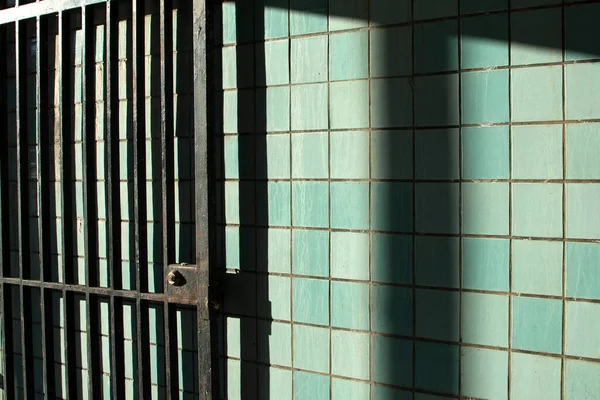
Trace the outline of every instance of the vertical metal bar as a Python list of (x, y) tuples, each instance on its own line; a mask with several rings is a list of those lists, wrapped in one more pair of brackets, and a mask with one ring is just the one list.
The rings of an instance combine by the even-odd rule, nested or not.
[[(83, 172), (84, 214), (84, 247), (86, 284), (87, 288), (97, 286), (98, 271), (97, 240), (97, 200), (96, 191), (95, 130), (94, 78), (95, 74), (94, 67), (93, 8), (84, 6), (81, 10), (82, 32), (83, 41), (82, 46), (82, 122)], [(98, 334), (98, 309), (97, 298), (86, 291), (87, 353), (89, 384), (87, 389), (90, 398), (94, 398), (94, 393), (100, 393), (102, 372), (100, 367)]]
[[(120, 221), (119, 191), (115, 189), (115, 183), (118, 183), (118, 135), (116, 126), (118, 121), (117, 80), (118, 75), (116, 58), (117, 52), (117, 17), (118, 5), (116, 1), (108, 0), (106, 4), (106, 22), (105, 37), (106, 49), (105, 53), (106, 127), (106, 136), (107, 166), (106, 187), (108, 210), (107, 220), (109, 284), (112, 289), (121, 289), (120, 236), (119, 224), (115, 221)], [(110, 362), (112, 399), (119, 399), (125, 397), (123, 330), (123, 318), (122, 303), (119, 297), (111, 296), (110, 301), (110, 343), (111, 353)]]
[[(172, 99), (173, 92), (172, 85), (172, 62), (173, 56), (172, 47), (173, 41), (172, 18), (172, 0), (159, 1), (160, 49), (160, 69), (161, 91), (160, 95), (161, 111), (161, 122), (162, 200), (163, 246), (163, 266), (165, 270), (174, 260), (174, 246), (173, 223), (171, 219), (173, 207), (173, 191), (170, 186), (173, 181), (173, 114)], [(175, 341), (171, 341), (170, 332), (176, 332), (174, 308), (165, 301), (164, 305), (165, 331), (165, 368), (167, 397), (172, 398), (178, 397), (178, 386), (176, 350)]]
[[(132, 0), (132, 98), (133, 122), (132, 127), (134, 172), (133, 170), (134, 200), (134, 242), (136, 291), (141, 292), (147, 292), (148, 271), (147, 252), (146, 182), (145, 157), (145, 116), (144, 97), (145, 93), (144, 66), (144, 14), (144, 0)], [(136, 325), (138, 396), (145, 399), (150, 393), (150, 369), (148, 323), (148, 311), (139, 297), (136, 301)]]
[(21, 281), (19, 285), (20, 295), (21, 330), (23, 389), (24, 399), (33, 398), (34, 394), (32, 367), (29, 357), (31, 349), (27, 347), (26, 332), (30, 331), (27, 324), (28, 314), (28, 304), (23, 287), (23, 279), (28, 276), (30, 265), (29, 220), (29, 199), (28, 195), (29, 179), (27, 117), (27, 100), (26, 96), (27, 80), (27, 54), (25, 21), (17, 21), (15, 25), (16, 83), (16, 118), (17, 140), (17, 190), (18, 214), (17, 218), (19, 250), (19, 274)]
[(54, 361), (52, 312), (46, 312), (46, 291), (44, 287), (44, 282), (50, 279), (50, 246), (45, 245), (49, 240), (50, 205), (49, 190), (49, 143), (47, 107), (42, 101), (43, 96), (48, 96), (48, 77), (46, 73), (48, 60), (47, 55), (47, 18), (37, 17), (36, 66), (37, 82), (36, 107), (36, 139), (38, 147), (37, 159), (38, 199), (38, 232), (40, 276), (41, 285), (40, 290), (41, 332), (43, 332), (41, 343), (43, 362), (43, 377), (44, 399), (55, 399), (54, 376)]
[[(10, 276), (11, 251), (10, 247), (9, 192), (8, 149), (8, 134), (0, 135), (0, 252), (0, 277)], [(14, 352), (12, 342), (13, 331), (12, 326), (12, 308), (10, 295), (5, 296), (5, 291), (10, 287), (1, 284), (0, 291), (0, 311), (2, 315), (2, 349), (3, 353), (2, 364), (4, 376), (2, 380), (6, 400), (15, 397), (14, 385), (14, 379), (7, 379), (14, 376), (13, 354)], [(7, 71), (6, 59), (0, 65), (0, 128), (7, 129), (7, 101), (8, 95), (6, 87)], [(0, 26), (0, 54), (6, 54), (6, 32), (8, 25)]]
[[(210, 77), (207, 65), (207, 36), (206, 32), (207, 8), (204, 0), (194, 0), (192, 5), (193, 33), (193, 89), (195, 184), (196, 246), (196, 264), (198, 269), (199, 283), (199, 288), (208, 288), (210, 280), (209, 270), (210, 266), (209, 219), (214, 213), (209, 212), (209, 193), (213, 193), (210, 189), (208, 150), (209, 146), (209, 134), (207, 105), (208, 93), (207, 81)], [(197, 316), (198, 370), (199, 394), (201, 398), (210, 399), (213, 394), (213, 390), (219, 386), (212, 381), (217, 375), (218, 367), (218, 359), (214, 358), (218, 353), (211, 348), (211, 325), (207, 299), (210, 293), (199, 293)], [(210, 375), (207, 371), (213, 371)]]
[[(73, 247), (71, 231), (72, 222), (71, 197), (71, 165), (70, 152), (66, 147), (71, 145), (69, 138), (70, 128), (68, 110), (66, 103), (71, 101), (71, 96), (69, 95), (70, 83), (67, 67), (69, 61), (70, 27), (69, 14), (65, 11), (59, 13), (58, 29), (59, 33), (59, 43), (58, 80), (59, 114), (58, 121), (60, 133), (60, 173), (62, 197), (61, 211), (62, 225), (62, 261), (63, 283), (72, 283), (73, 261)], [(75, 353), (69, 345), (69, 341), (74, 344), (74, 327), (70, 327), (74, 320), (74, 314), (73, 305), (68, 292), (64, 288), (62, 295), (65, 313), (64, 330), (65, 334), (63, 344), (66, 362), (65, 390), (66, 398), (71, 399), (77, 398), (76, 389), (76, 360)]]

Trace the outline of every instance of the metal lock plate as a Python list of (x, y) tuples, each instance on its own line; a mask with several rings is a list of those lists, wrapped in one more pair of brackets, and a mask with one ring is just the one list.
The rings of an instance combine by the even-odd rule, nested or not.
[(165, 279), (165, 289), (169, 302), (196, 305), (202, 297), (199, 285), (198, 272), (198, 267), (194, 264), (173, 264), (168, 267)]

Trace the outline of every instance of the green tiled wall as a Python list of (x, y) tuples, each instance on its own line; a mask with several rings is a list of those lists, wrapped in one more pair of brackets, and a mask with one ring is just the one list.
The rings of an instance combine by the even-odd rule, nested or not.
[(440, 398), (531, 399), (596, 399), (600, 362), (598, 334), (600, 276), (597, 270), (600, 202), (599, 121), (600, 55), (597, 1), (523, 0), (309, 0), (253, 1), (216, 5), (216, 59), (218, 66), (215, 137), (218, 143), (219, 233), (224, 250), (218, 256), (231, 288), (225, 295), (222, 341), (223, 399), (426, 399)]

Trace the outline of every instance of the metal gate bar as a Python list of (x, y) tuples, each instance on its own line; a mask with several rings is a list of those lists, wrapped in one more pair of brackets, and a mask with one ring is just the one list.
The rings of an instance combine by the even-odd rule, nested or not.
[[(209, 283), (209, 188), (207, 96), (206, 18), (204, 1), (190, 0), (192, 15), (192, 52), (193, 98), (193, 120), (193, 143), (196, 162), (191, 173), (195, 176), (194, 195), (196, 268), (191, 268), (197, 298), (183, 302), (194, 307), (197, 377), (192, 389), (186, 387), (179, 373), (185, 346), (177, 334), (180, 321), (189, 317), (173, 302), (183, 298), (170, 295), (166, 285), (154, 293), (149, 291), (145, 117), (149, 114), (145, 104), (145, 0), (120, 1), (86, 0), (46, 0), (0, 9), (0, 50), (7, 50), (14, 34), (15, 62), (14, 87), (16, 127), (16, 196), (10, 195), (10, 137), (0, 136), (0, 308), (2, 312), (2, 387), (5, 398), (81, 398), (97, 398), (106, 389), (101, 317), (108, 308), (109, 377), (111, 398), (149, 398), (152, 394), (150, 367), (149, 309), (158, 306), (162, 309), (165, 391), (167, 398), (177, 397), (188, 388), (206, 399), (218, 388), (213, 385), (216, 353), (211, 352), (210, 337), (215, 328), (208, 309)], [(174, 61), (173, 3), (158, 0), (160, 83), (160, 177), (163, 272), (177, 262), (175, 229), (185, 221), (175, 221), (175, 177), (174, 118)], [(128, 200), (120, 190), (120, 112), (118, 51), (120, 7), (126, 7), (132, 43), (126, 78), (131, 85), (131, 139), (133, 150), (133, 215), (122, 221), (121, 203)], [(7, 66), (0, 66), (0, 127), (8, 127)], [(137, 371), (132, 378), (136, 382), (133, 395), (126, 386), (125, 341), (134, 340), (132, 354)], [(96, 133), (99, 117), (104, 119), (105, 172), (98, 176)], [(106, 237), (100, 235), (98, 200), (98, 179), (104, 180), (106, 199)], [(131, 284), (123, 285), (122, 250), (132, 242)], [(11, 206), (16, 204), (17, 272), (11, 254)], [(100, 282), (99, 241), (106, 241), (107, 284)], [(57, 57), (52, 67), (49, 60), (51, 25), (56, 23)], [(97, 82), (95, 53), (103, 52), (103, 83)], [(121, 223), (133, 223), (133, 240), (122, 237)], [(54, 255), (50, 238), (58, 232), (62, 246)], [(104, 110), (97, 109), (97, 88), (102, 84)], [(53, 193), (61, 198), (60, 210), (52, 211)], [(103, 45), (98, 42), (98, 17), (104, 29)], [(126, 339), (123, 324), (131, 322), (132, 339)], [(48, 104), (50, 92), (57, 92), (56, 103)], [(133, 320), (125, 321), (125, 307), (132, 311)], [(72, 115), (80, 107), (81, 119), (74, 123)], [(48, 125), (51, 118), (57, 119), (54, 133)], [(54, 81), (50, 81), (49, 66), (56, 69)], [(53, 258), (62, 257), (54, 273)], [(62, 394), (54, 384), (63, 379)], [(83, 234), (83, 255), (77, 248)], [(50, 156), (57, 148), (58, 163)], [(60, 220), (60, 231), (50, 225)], [(81, 53), (71, 53), (76, 46), (81, 46)], [(82, 234), (76, 233), (82, 220)], [(81, 137), (73, 135), (80, 127)]]

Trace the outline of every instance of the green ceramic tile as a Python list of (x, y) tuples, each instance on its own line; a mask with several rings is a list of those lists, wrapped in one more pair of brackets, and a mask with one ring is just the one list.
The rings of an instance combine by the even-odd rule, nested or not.
[(324, 373), (329, 372), (330, 336), (330, 330), (327, 328), (299, 325), (295, 324), (293, 328), (294, 354), (294, 367), (301, 369)]
[(551, 9), (546, 9), (514, 13), (511, 16), (511, 65), (550, 63), (562, 61), (562, 42), (561, 11), (560, 7)]
[(523, 350), (536, 351), (550, 353), (561, 353), (562, 345), (562, 301), (551, 299), (524, 297), (512, 297), (512, 347)]
[(366, 131), (352, 131), (340, 132), (336, 131), (330, 133), (331, 152), (330, 157), (330, 162), (331, 178), (338, 179), (369, 179), (369, 133)]
[(370, 31), (370, 52), (371, 74), (371, 78), (408, 75), (412, 72), (412, 31), (411, 27), (392, 27), (394, 28), (375, 29)]
[[(516, 122), (544, 121), (557, 120), (562, 119), (562, 66), (545, 66), (543, 67), (538, 67), (515, 69), (511, 70), (511, 92), (512, 120)], [(569, 93), (568, 84), (567, 86), (567, 94)], [(567, 104), (569, 99), (567, 96)]]
[(412, 158), (413, 148), (413, 135), (412, 131), (404, 130), (398, 131), (386, 130), (384, 131), (372, 131), (371, 136), (371, 175), (373, 179), (408, 179), (413, 177), (413, 162)]
[[(262, 340), (259, 346), (259, 360), (261, 362), (291, 367), (292, 357), (292, 329), (290, 324), (270, 321), (258, 321), (258, 334), (260, 338), (266, 338), (266, 340)], [(260, 347), (263, 343), (265, 348)]]
[(330, 182), (331, 204), (331, 227), (342, 229), (369, 229), (369, 182)]
[(302, 85), (292, 86), (291, 93), (291, 104), (292, 108), (291, 121), (291, 126), (293, 131), (304, 130), (328, 129), (328, 84), (314, 84), (312, 85)]
[(504, 351), (465, 347), (461, 347), (461, 383), (462, 391), (461, 395), (468, 397), (473, 397), (489, 399), (508, 399), (507, 375), (508, 373), (508, 353)]
[(565, 329), (566, 355), (596, 358), (600, 358), (600, 338), (597, 333), (600, 328), (600, 305), (591, 303), (567, 301), (566, 306), (566, 327)]
[(413, 341), (385, 336), (372, 336), (372, 349), (371, 362), (373, 369), (371, 378), (374, 382), (408, 387), (412, 387), (413, 375)]
[(293, 320), (296, 322), (302, 322), (321, 325), (325, 325), (329, 324), (329, 282), (326, 280), (321, 280), (301, 278), (293, 278), (292, 282), (293, 302)]
[(369, 380), (370, 339), (370, 335), (366, 333), (351, 332), (345, 331), (334, 330), (331, 332), (332, 352), (332, 374), (351, 378)]
[(462, 177), (465, 179), (509, 179), (509, 129), (505, 126), (492, 126), (490, 127), (467, 127), (462, 129)]
[(288, 12), (289, 9), (287, 0), (254, 0), (255, 12), (259, 14), (262, 13), (264, 23), (255, 25), (255, 39), (259, 41), (262, 39), (270, 39), (274, 38), (287, 37), (289, 33)]
[(330, 83), (330, 124), (332, 129), (342, 129), (365, 128), (369, 127), (369, 83), (366, 79), (361, 81), (343, 82)]
[(330, 0), (329, 5), (329, 30), (332, 31), (355, 29), (368, 26), (369, 19), (368, 16), (368, 0)]
[(290, 155), (290, 135), (274, 134), (276, 135), (266, 135), (266, 155), (262, 155), (259, 149), (257, 149), (257, 159), (267, 160), (266, 177), (263, 169), (261, 172), (257, 170), (257, 178), (282, 179), (289, 179), (291, 166)]
[(415, 263), (416, 281), (417, 285), (459, 288), (459, 243), (458, 238), (435, 236), (415, 236), (415, 255), (416, 259)]
[(415, 333), (417, 337), (448, 341), (458, 341), (459, 337), (459, 323), (460, 301), (458, 292), (423, 289), (417, 289), (415, 301), (416, 307), (416, 326)]
[(331, 277), (347, 279), (365, 280), (369, 279), (369, 234), (347, 232), (331, 232)]
[(459, 188), (458, 184), (450, 183), (418, 183), (416, 186), (416, 231), (422, 233), (458, 233), (459, 227)]
[(508, 0), (462, 0), (460, 3), (461, 13), (473, 13), (477, 12), (488, 11), (503, 10), (508, 8)]
[(562, 293), (562, 271), (563, 247), (562, 243), (558, 242), (533, 241), (529, 240), (513, 240), (512, 247), (512, 291), (519, 293), (524, 293), (550, 295), (560, 296)]
[(411, 183), (391, 182), (374, 182), (372, 185), (372, 215), (371, 219), (372, 225), (372, 229), (380, 231), (386, 231), (409, 232), (413, 230), (413, 188)]
[(225, 212), (226, 222), (237, 224), (241, 223), (246, 224), (253, 224), (255, 220), (255, 208), (254, 204), (255, 194), (254, 182), (242, 182), (226, 182), (225, 185)]
[(332, 381), (332, 400), (370, 400), (370, 396), (371, 386), (367, 383), (343, 379), (333, 378)]
[(290, 273), (291, 263), (290, 238), (291, 233), (289, 229), (277, 229), (271, 228), (269, 229), (257, 229), (257, 269), (260, 271), (274, 273)]
[(259, 317), (270, 318), (289, 321), (291, 318), (291, 306), (290, 301), (291, 283), (291, 279), (288, 277), (270, 275), (268, 276), (262, 276), (258, 280), (257, 285), (259, 296), (257, 300), (258, 304), (257, 312)]
[(329, 36), (329, 71), (330, 81), (368, 78), (368, 31), (356, 31), (347, 33), (333, 34)]
[(371, 25), (384, 25), (409, 22), (412, 18), (412, 6), (411, 8), (412, 1), (408, 0), (372, 0), (369, 2), (370, 8), (370, 15)]
[[(238, 105), (237, 103), (238, 95), (237, 91), (225, 91), (223, 94), (223, 113), (222, 118), (223, 132), (224, 134), (233, 133), (237, 133), (238, 126), (237, 128), (238, 117), (237, 113)], [(221, 133), (220, 130), (216, 132)]]
[[(414, 25), (414, 63), (415, 73), (427, 73), (458, 70), (458, 24), (457, 20), (446, 20)], [(419, 0), (415, 2), (419, 3), (430, 1), (428, 0)], [(450, 3), (445, 1), (443, 4)]]
[(459, 121), (459, 87), (457, 74), (449, 74), (445, 75), (423, 76), (415, 78), (414, 86), (415, 108), (415, 123), (417, 127), (423, 127), (457, 125)]
[(509, 206), (508, 189), (508, 183), (464, 183), (462, 186), (462, 196), (463, 232), (470, 234), (489, 234), (504, 235), (508, 234), (508, 225), (509, 219), (508, 210)]
[(600, 100), (600, 79), (598, 75), (600, 68), (600, 63), (595, 63), (589, 64), (586, 63), (582, 64), (573, 64), (565, 67), (565, 75), (566, 119), (585, 119), (598, 118), (600, 113), (594, 105)]
[(329, 232), (317, 230), (294, 230), (292, 235), (293, 239), (293, 257), (292, 272), (295, 274), (327, 277), (329, 273)]
[(600, 179), (600, 158), (596, 157), (595, 149), (600, 148), (600, 137), (598, 134), (598, 124), (570, 124), (566, 126), (566, 151), (567, 149), (566, 160), (567, 164), (566, 169), (566, 175), (568, 179)]
[(600, 204), (597, 200), (600, 196), (600, 185), (596, 184), (566, 184), (566, 236), (570, 238), (582, 238), (595, 239), (600, 238)]
[(415, 371), (415, 388), (435, 392), (458, 394), (459, 388), (459, 346), (438, 343), (424, 342), (416, 342), (415, 356), (416, 360)]
[(461, 93), (462, 95), (462, 122), (468, 124), (484, 124), (505, 122), (509, 122), (509, 115), (508, 70), (492, 70), (490, 71), (462, 73)]
[(257, 61), (257, 65), (264, 65), (264, 71), (261, 73), (257, 73), (257, 78), (256, 85), (261, 86), (281, 85), (290, 83), (289, 69), (290, 65), (289, 50), (289, 39), (284, 40), (270, 41), (255, 45), (255, 57)]
[(371, 260), (372, 266), (372, 281), (388, 283), (412, 283), (412, 237), (403, 235), (392, 235), (373, 233), (372, 238)]
[(330, 399), (330, 377), (322, 375), (313, 374), (299, 371), (294, 371), (293, 375), (294, 385), (294, 400), (326, 400)]
[(410, 79), (406, 78), (394, 78), (392, 79), (377, 79), (371, 81), (371, 113), (372, 127), (377, 128), (404, 127), (412, 126), (413, 122), (413, 110), (412, 89)]
[[(224, 2), (222, 8), (223, 30), (223, 43), (231, 43), (251, 40), (253, 36), (253, 20), (248, 18), (240, 18), (240, 26), (237, 25), (236, 14), (243, 15), (248, 15), (248, 13), (252, 13), (251, 3), (245, 4), (237, 4), (234, 2)], [(238, 11), (237, 8), (241, 8)]]
[(592, 38), (597, 36), (600, 30), (595, 17), (600, 11), (600, 5), (596, 4), (584, 4), (565, 8), (565, 61), (596, 59), (600, 57), (600, 44)]
[(297, 35), (314, 33), (327, 31), (328, 24), (328, 20), (327, 16), (328, 12), (328, 0), (290, 0), (290, 31), (291, 35)]
[(291, 40), (291, 83), (302, 83), (323, 82), (328, 80), (327, 62), (328, 46), (328, 37), (324, 35), (320, 36), (306, 37)]
[(362, 330), (369, 330), (369, 286), (365, 283), (358, 283), (333, 281), (331, 284), (331, 322), (332, 326), (342, 328)]
[(415, 19), (429, 19), (445, 17), (457, 15), (458, 11), (458, 0), (449, 0), (442, 2), (434, 0), (414, 0), (414, 13)]
[(469, 289), (501, 291), (509, 291), (509, 241), (501, 239), (463, 238), (463, 264), (462, 277), (463, 287)]
[(527, 400), (535, 398), (553, 400), (559, 400), (561, 397), (561, 363), (560, 359), (529, 354), (512, 353), (511, 366), (511, 387), (510, 398), (517, 400)]
[(261, 118), (257, 117), (256, 122), (255, 131), (259, 133), (266, 132), (276, 132), (289, 131), (290, 127), (290, 88), (286, 86), (284, 87), (273, 87), (265, 89), (256, 89), (256, 110), (257, 116), (262, 116)]
[(512, 234), (518, 236), (553, 237), (562, 237), (562, 184), (512, 183)]
[(254, 106), (255, 90), (241, 90), (237, 91), (232, 90), (223, 92), (223, 133), (252, 133), (254, 130)]
[(593, 400), (597, 391), (597, 383), (600, 379), (600, 365), (596, 362), (573, 360), (566, 360), (565, 363), (564, 386), (564, 400)]
[(509, 306), (508, 297), (499, 295), (476, 293), (463, 293), (461, 303), (461, 329), (462, 341), (471, 344), (487, 345), (491, 346), (504, 347), (508, 347)]
[(420, 130), (415, 132), (415, 163), (416, 179), (447, 180), (459, 179), (459, 133), (458, 129), (437, 129), (435, 130)]
[(413, 290), (410, 288), (394, 286), (380, 285), (374, 285), (372, 288), (372, 299), (373, 303), (372, 310), (372, 331), (378, 333), (393, 334), (405, 336), (411, 336), (413, 331)]
[(600, 245), (597, 243), (586, 243), (568, 242), (566, 245), (566, 296), (576, 298), (600, 299), (600, 277), (597, 272), (598, 262), (600, 259)]
[[(465, 18), (461, 20), (461, 68), (465, 69), (474, 68), (482, 68), (508, 65), (508, 30), (509, 26), (507, 14), (503, 13)], [(461, 4), (463, 10), (469, 8), (472, 10), (478, 7), (474, 4), (464, 4), (464, 0)], [(486, 7), (486, 4), (478, 6), (482, 8)], [(491, 0), (497, 3), (499, 0)], [(475, 3), (474, 0), (469, 3)], [(490, 4), (490, 0), (486, 1)]]
[[(265, 366), (259, 366), (258, 374), (259, 398), (276, 398), (284, 400), (292, 400), (293, 396), (292, 386), (292, 371)], [(264, 387), (267, 385), (268, 383), (268, 387)]]
[(257, 223), (261, 225), (278, 226), (290, 226), (291, 219), (290, 200), (290, 182), (256, 182), (257, 193), (267, 193), (267, 203), (259, 202), (266, 206), (257, 209)]
[(329, 227), (329, 185), (325, 182), (316, 182), (294, 181), (292, 184), (292, 209), (294, 210), (292, 222), (294, 226), (313, 227)]
[(292, 134), (292, 176), (294, 179), (301, 178), (328, 178), (328, 142), (329, 140), (327, 132), (321, 133), (314, 133)]
[(562, 179), (562, 125), (538, 125), (536, 126), (512, 126), (512, 175), (513, 179)]

